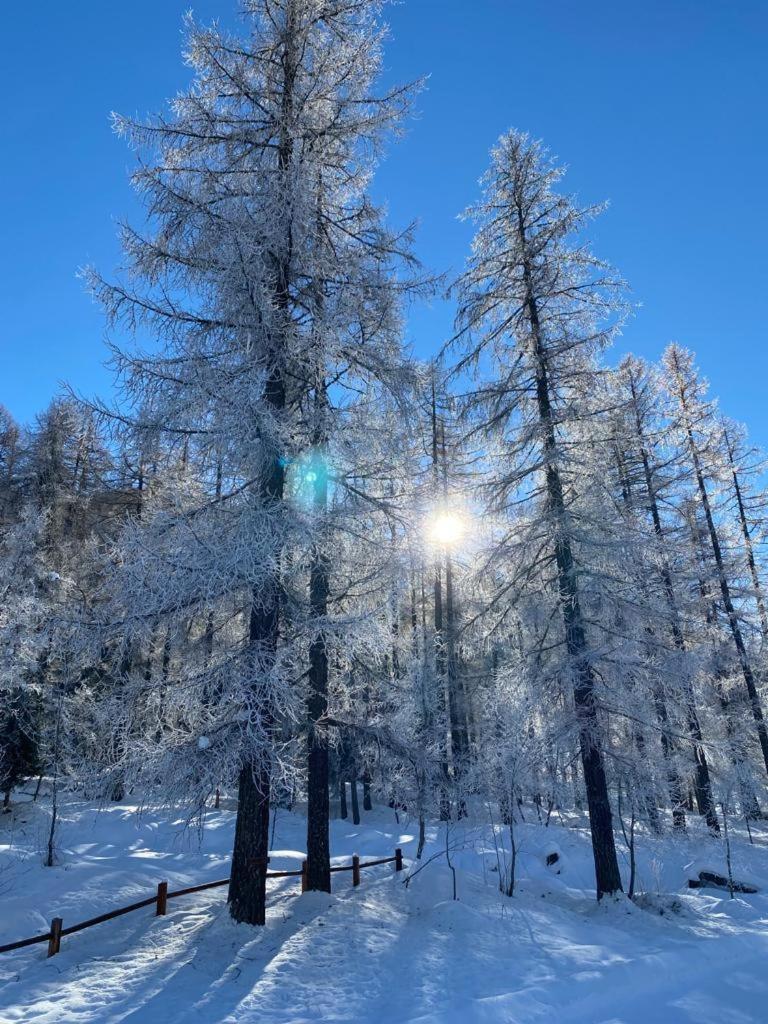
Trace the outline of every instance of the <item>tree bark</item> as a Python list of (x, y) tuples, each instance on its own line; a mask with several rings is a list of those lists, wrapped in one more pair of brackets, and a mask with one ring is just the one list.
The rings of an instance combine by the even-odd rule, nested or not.
[[(260, 756), (251, 751), (246, 754), (240, 773), (235, 838), (228, 898), (231, 916), (238, 922), (263, 925), (266, 917), (266, 879), (269, 841), (271, 768), (271, 751), (267, 747)], [(290, 290), (293, 237), (288, 217), (282, 251), (275, 255), (275, 306), (279, 324), (271, 345), (271, 367), (264, 391), (264, 400), (278, 417), (285, 407), (286, 395), (283, 363), (286, 332), (290, 321)], [(293, 4), (288, 3), (280, 64), (282, 93), (280, 122), (275, 126), (278, 137), (277, 165), (281, 178), (286, 178), (291, 169), (294, 145), (291, 133), (292, 127), (295, 85), (299, 60), (296, 34), (296, 14)], [(280, 581), (276, 578), (268, 592), (254, 590), (249, 627), (249, 647), (255, 664), (266, 678), (275, 662), (279, 633), (280, 609)], [(268, 453), (260, 488), (260, 497), (265, 506), (278, 510), (283, 500), (285, 473), (280, 450)], [(258, 681), (254, 687), (267, 736), (275, 726), (271, 694), (260, 695)]]
[(350, 781), (351, 802), (352, 810), (352, 819), (354, 825), (359, 825), (361, 820), (360, 815), (358, 792), (358, 784), (356, 776), (353, 774)]
[[(586, 636), (579, 598), (576, 570), (566, 518), (565, 502), (557, 459), (556, 441), (551, 406), (548, 368), (537, 303), (533, 290), (530, 260), (526, 255), (523, 265), (527, 313), (535, 349), (537, 410), (543, 437), (543, 450), (548, 500), (555, 527), (555, 553), (560, 598), (567, 650), (573, 666), (574, 678), (573, 692), (583, 772), (587, 795), (598, 899), (623, 891), (615, 845), (609, 796), (602, 751), (602, 732), (598, 718), (594, 676), (588, 657)], [(525, 231), (522, 209), (518, 207), (520, 239), (525, 243)]]
[[(307, 890), (331, 892), (329, 835), (329, 756), (327, 739), (321, 724), (327, 713), (328, 705), (328, 659), (324, 625), (321, 625), (310, 646), (309, 657), (309, 689), (307, 699), (308, 739), (307, 828)], [(312, 615), (322, 623), (328, 612), (329, 582), (329, 570), (322, 539), (313, 548), (310, 572), (310, 605)], [(327, 470), (320, 449), (312, 464), (314, 509), (321, 517), (325, 514), (327, 502)], [(322, 533), (321, 525), (316, 523), (316, 529)]]
[(346, 820), (348, 817), (348, 812), (346, 790), (346, 780), (344, 775), (340, 773), (338, 783), (339, 805), (339, 815), (342, 820)]
[(261, 766), (252, 762), (241, 768), (238, 792), (238, 808), (236, 822), (232, 872), (228, 895), (231, 916), (237, 921), (257, 925), (264, 925), (266, 917), (266, 880), (268, 855), (270, 813), (270, 772), (268, 764)]

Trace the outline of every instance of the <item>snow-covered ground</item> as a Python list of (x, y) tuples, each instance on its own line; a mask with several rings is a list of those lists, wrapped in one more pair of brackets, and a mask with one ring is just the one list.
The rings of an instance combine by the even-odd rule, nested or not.
[[(761, 886), (761, 894), (730, 899), (725, 892), (686, 889), (689, 865), (725, 871), (723, 844), (700, 836), (688, 843), (639, 837), (638, 871), (647, 909), (622, 901), (600, 907), (593, 901), (591, 853), (583, 822), (555, 820), (547, 830), (536, 823), (520, 827), (519, 891), (512, 900), (498, 893), (497, 855), (492, 830), (480, 821), (450, 831), (459, 900), (452, 901), (452, 874), (441, 856), (405, 885), (390, 865), (367, 870), (356, 890), (348, 873), (334, 875), (334, 894), (299, 894), (295, 878), (271, 882), (268, 923), (264, 930), (233, 924), (227, 915), (225, 888), (171, 901), (166, 919), (145, 909), (64, 939), (60, 955), (48, 960), (44, 944), (0, 957), (0, 1021), (30, 1024), (224, 1024), (300, 1024), (323, 1021), (362, 1024), (523, 1024), (541, 1022), (564, 1024), (747, 1024), (768, 1021), (768, 829), (755, 831), (753, 847), (739, 831), (734, 838), (734, 875)], [(179, 823), (157, 812), (137, 818), (134, 808), (116, 804), (100, 810), (77, 802), (65, 805), (60, 838), (60, 866), (41, 867), (45, 810), (26, 804), (0, 819), (0, 944), (45, 931), (54, 912), (70, 924), (152, 893), (163, 877), (173, 888), (226, 876), (234, 818), (231, 808), (211, 812), (202, 833), (182, 831)], [(415, 852), (415, 824), (387, 809), (377, 809), (360, 824), (332, 822), (332, 851), (341, 863), (356, 851), (365, 859), (390, 855), (399, 844), (409, 859)], [(298, 867), (304, 846), (301, 817), (279, 813), (271, 868)], [(432, 826), (425, 859), (445, 847), (445, 829)], [(556, 848), (559, 863), (547, 868), (546, 856)]]

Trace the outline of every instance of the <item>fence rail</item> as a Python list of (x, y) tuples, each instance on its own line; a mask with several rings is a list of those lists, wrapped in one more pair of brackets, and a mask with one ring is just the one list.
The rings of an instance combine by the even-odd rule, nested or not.
[[(167, 900), (230, 884), (230, 878), (225, 878), (168, 892), (168, 881), (159, 881), (155, 895), (64, 928), (62, 917), (53, 917), (49, 932), (0, 946), (0, 954), (13, 951), (39, 943), (48, 942), (48, 957), (59, 953), (62, 938), (129, 913), (152, 905), (156, 906), (156, 916), (164, 916), (167, 911)], [(396, 848), (394, 856), (361, 863), (358, 855), (353, 855), (351, 865), (331, 866), (331, 873), (351, 871), (353, 876), (352, 883), (354, 887), (360, 885), (360, 870), (394, 862), (396, 873), (403, 869), (402, 849)], [(301, 879), (301, 892), (307, 891), (307, 860), (304, 859), (300, 870), (267, 872), (267, 879), (276, 878), (297, 877)]]

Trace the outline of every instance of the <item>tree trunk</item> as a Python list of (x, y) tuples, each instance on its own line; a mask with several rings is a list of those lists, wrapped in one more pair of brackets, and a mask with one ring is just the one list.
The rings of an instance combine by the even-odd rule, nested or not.
[(330, 587), (324, 520), (327, 513), (328, 489), (328, 471), (325, 450), (326, 433), (324, 423), (327, 407), (325, 382), (320, 373), (316, 387), (314, 409), (316, 419), (313, 434), (314, 454), (310, 465), (315, 538), (311, 557), (309, 591), (311, 615), (317, 624), (315, 634), (310, 645), (307, 705), (308, 744), (307, 815), (307, 890), (331, 892), (329, 824), (330, 809), (329, 788), (329, 761), (328, 740), (322, 724), (327, 714), (329, 670), (325, 625)]
[(346, 820), (348, 817), (348, 812), (346, 790), (346, 780), (343, 774), (340, 773), (338, 785), (339, 801), (339, 815), (342, 820)]
[(357, 779), (354, 774), (350, 781), (350, 785), (352, 813), (353, 824), (359, 825), (361, 820), (360, 815), (358, 796), (358, 786)]
[(251, 762), (241, 769), (239, 781), (237, 813), (232, 868), (228, 897), (231, 915), (236, 921), (257, 925), (264, 925), (266, 918), (266, 880), (268, 856), (270, 813), (270, 772), (269, 763), (262, 765)]
[(53, 762), (51, 800), (51, 820), (47, 845), (46, 866), (53, 867), (55, 862), (55, 840), (58, 817), (58, 788), (59, 766), (61, 751), (61, 733), (63, 698), (59, 693), (57, 705), (53, 750)]
[[(573, 693), (583, 771), (587, 795), (598, 899), (623, 891), (615, 845), (609, 796), (602, 751), (602, 730), (598, 718), (593, 671), (588, 659), (585, 629), (580, 605), (576, 572), (566, 518), (565, 504), (557, 459), (556, 442), (552, 414), (547, 362), (541, 330), (537, 302), (533, 292), (530, 264), (526, 257), (524, 264), (527, 312), (536, 355), (536, 392), (539, 421), (543, 432), (543, 460), (546, 467), (546, 486), (550, 510), (555, 524), (555, 552), (560, 598), (567, 650), (573, 667), (574, 681)], [(525, 238), (522, 212), (518, 211), (521, 240)]]
[[(269, 840), (271, 769), (271, 750), (267, 747), (260, 758), (249, 750), (240, 771), (238, 805), (229, 893), (230, 914), (236, 921), (263, 926), (266, 916), (266, 878)], [(280, 581), (276, 577), (267, 593), (261, 588), (253, 594), (249, 631), (249, 644), (254, 664), (262, 678), (255, 683), (254, 690), (267, 735), (271, 736), (274, 725), (274, 711), (270, 694), (259, 695), (259, 682), (268, 677), (275, 660), (279, 635), (280, 605)], [(283, 367), (284, 334), (290, 322), (290, 295), (292, 252), (292, 233), (289, 222), (286, 227), (283, 250), (275, 259), (275, 307), (280, 321), (271, 343), (271, 367), (264, 389), (264, 399), (278, 418), (286, 406), (286, 394)], [(288, 4), (281, 67), (281, 113), (277, 151), (277, 169), (286, 179), (292, 166), (294, 145), (292, 134), (294, 95), (299, 59), (297, 49), (296, 14), (293, 4)], [(283, 499), (285, 473), (282, 452), (276, 450), (269, 453), (260, 489), (263, 505), (278, 510)]]
[[(240, 771), (234, 847), (228, 897), (231, 915), (235, 921), (257, 925), (266, 924), (266, 879), (269, 837), (271, 770), (271, 752), (268, 747), (260, 752), (248, 751)], [(258, 674), (254, 686), (254, 695), (267, 737), (271, 735), (275, 723), (270, 691), (260, 692), (260, 683), (268, 677), (276, 657), (279, 628), (280, 604), (279, 580), (274, 580), (270, 591), (265, 593), (263, 588), (253, 594), (249, 628), (249, 646), (252, 658), (252, 670)], [(278, 453), (274, 453), (261, 491), (265, 502), (276, 506), (282, 500), (284, 484), (284, 468)], [(275, 371), (267, 385), (265, 398), (278, 411), (284, 407), (285, 394), (282, 376)]]

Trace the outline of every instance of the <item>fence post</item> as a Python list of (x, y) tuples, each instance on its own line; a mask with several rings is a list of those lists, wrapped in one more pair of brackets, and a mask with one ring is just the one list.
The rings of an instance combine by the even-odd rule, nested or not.
[(48, 957), (51, 957), (60, 951), (61, 935), (63, 920), (59, 917), (54, 917), (51, 922), (50, 935), (48, 947)]
[(359, 886), (361, 881), (360, 874), (360, 859), (358, 854), (354, 854), (352, 858), (352, 883), (354, 887)]
[(301, 892), (304, 893), (308, 890), (308, 863), (306, 859), (302, 861), (301, 872)]
[(401, 848), (396, 848), (395, 853), (395, 871), (398, 872), (403, 870), (403, 857)]
[(157, 890), (157, 899), (156, 916), (165, 916), (167, 912), (168, 882), (166, 881), (162, 881), (158, 883)]

